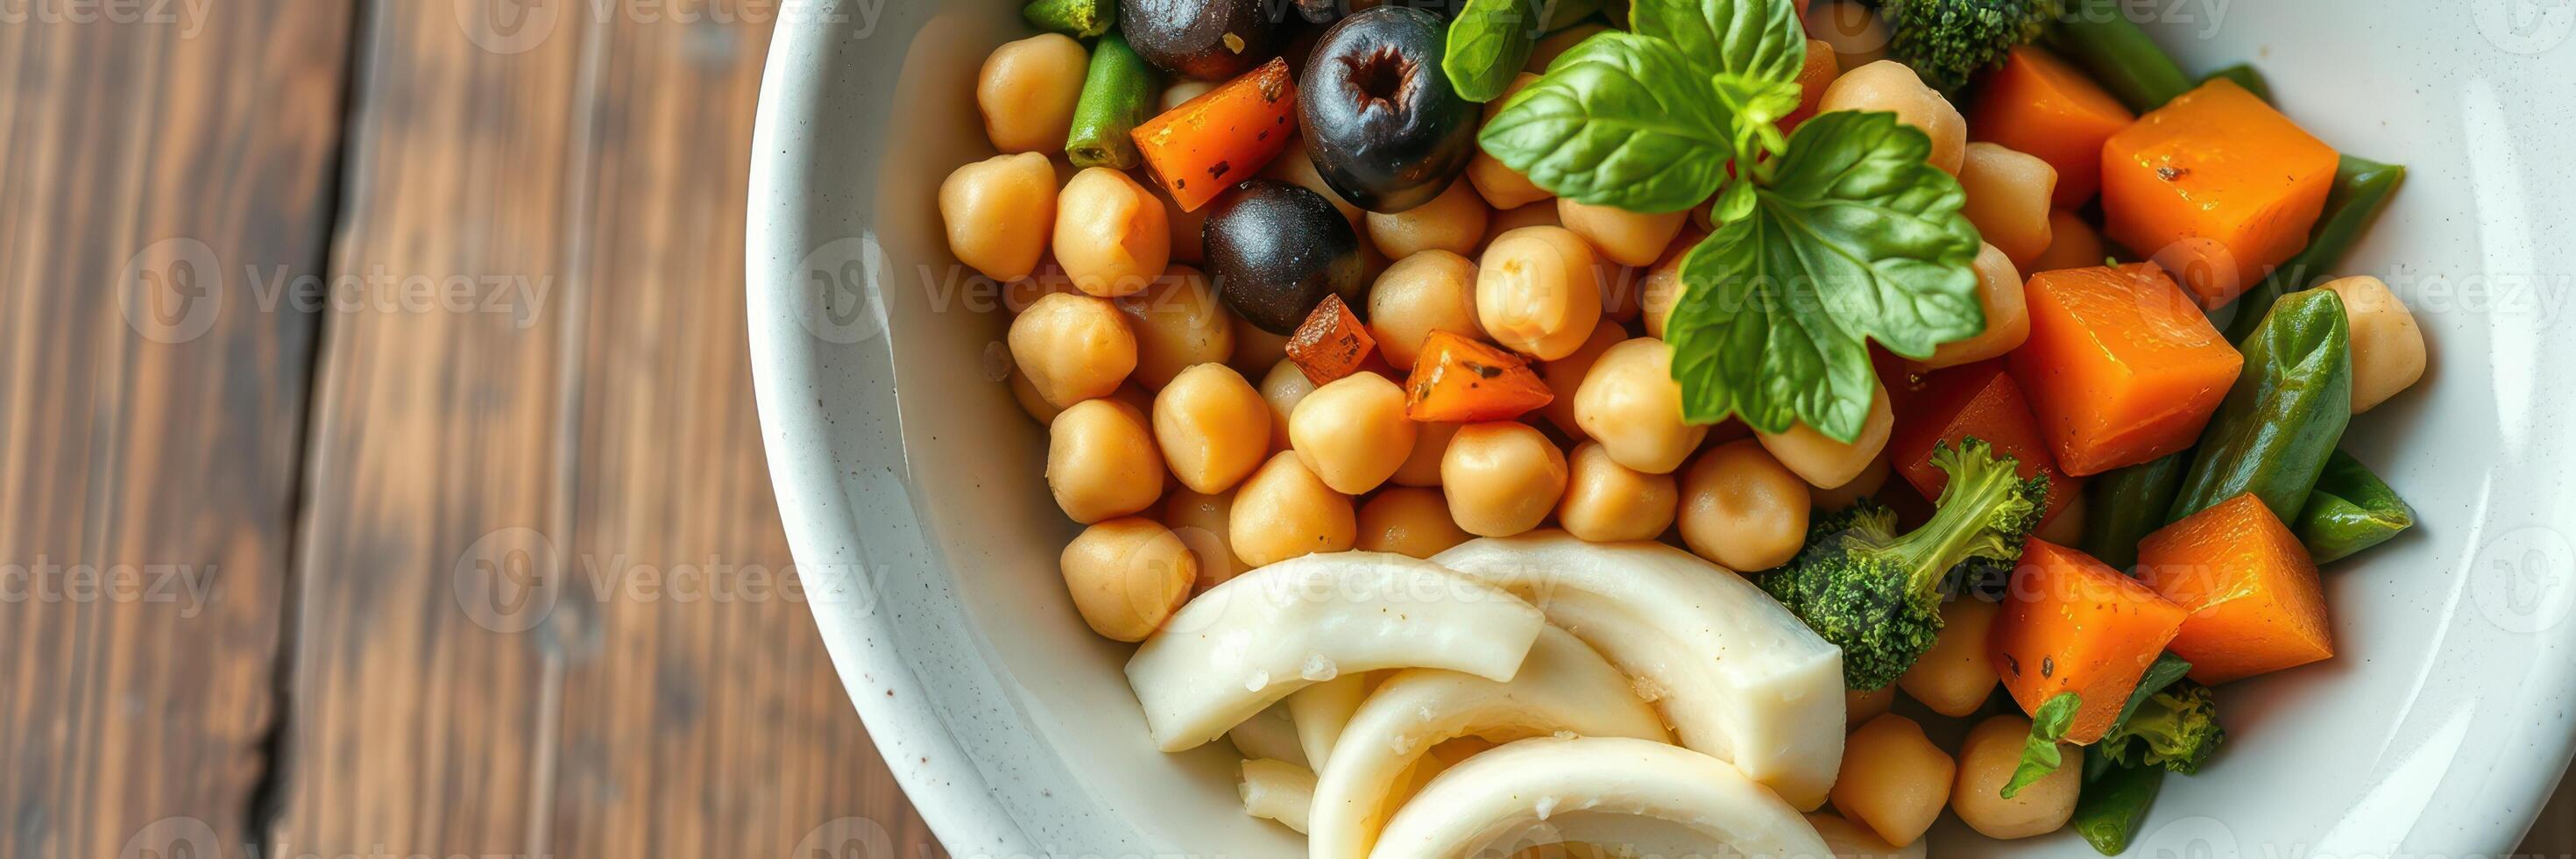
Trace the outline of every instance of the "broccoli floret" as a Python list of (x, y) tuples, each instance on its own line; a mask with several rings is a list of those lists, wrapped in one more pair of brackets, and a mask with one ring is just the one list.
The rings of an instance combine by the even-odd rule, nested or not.
[(1858, 690), (1883, 689), (1907, 670), (1933, 643), (1943, 625), (1940, 609), (1953, 568), (1973, 559), (2015, 560), (2043, 511), (2048, 484), (2045, 475), (2021, 480), (2012, 457), (1996, 457), (1987, 443), (1970, 437), (1957, 449), (1942, 445), (1930, 460), (1950, 476), (1931, 521), (1909, 534), (1897, 535), (1895, 513), (1869, 499), (1839, 513), (1819, 513), (1811, 524), (1807, 545), (1787, 564), (1764, 579), (1764, 588), (1824, 638), (1842, 648), (1847, 687)]
[(2196, 774), (2222, 742), (2226, 734), (2217, 721), (2215, 703), (2209, 687), (2183, 679), (2145, 700), (2120, 728), (2100, 741), (2101, 753), (2127, 766), (2157, 766), (2186, 775)]
[(1974, 73), (1998, 64), (2012, 47), (2037, 39), (2047, 23), (2060, 17), (2062, 0), (1885, 0), (1879, 8), (1893, 34), (1888, 51), (1914, 69), (1926, 83), (1948, 94), (1966, 85)]

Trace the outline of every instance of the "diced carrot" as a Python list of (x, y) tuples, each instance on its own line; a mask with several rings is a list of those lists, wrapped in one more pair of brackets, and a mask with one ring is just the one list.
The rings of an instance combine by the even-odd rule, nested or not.
[(2035, 714), (2048, 700), (2063, 692), (2078, 693), (2082, 702), (2066, 740), (2086, 745), (2100, 738), (2115, 719), (2146, 669), (2174, 639), (2187, 613), (2152, 590), (2079, 551), (2036, 539), (2029, 540), (1988, 638), (1994, 662), (2005, 686), (2025, 712)]
[(1801, 87), (1801, 102), (1797, 108), (1777, 123), (1783, 133), (1791, 132), (1798, 125), (1815, 114), (1826, 89), (1840, 73), (1836, 56), (1830, 44), (1821, 40), (1808, 39), (1805, 61), (1798, 75), (1798, 82)]
[(2210, 685), (2331, 658), (2334, 651), (2318, 570), (2301, 541), (2254, 494), (2247, 493), (2212, 506), (2148, 535), (2139, 545), (2142, 580), (2191, 614), (2169, 648), (2193, 665), (2191, 678)]
[(2082, 476), (2146, 461), (2184, 449), (2196, 439), (2242, 369), (2243, 358), (2163, 271), (2146, 262), (2112, 268), (2098, 267), (2039, 272), (2028, 280), (2025, 293), (2030, 322), (2029, 339), (2009, 356), (2011, 372), (2021, 386), (2063, 472)]
[(1900, 412), (1888, 448), (1896, 468), (1928, 501), (1937, 499), (1949, 476), (1930, 461), (1937, 444), (1957, 445), (1968, 436), (1988, 442), (1996, 453), (2017, 459), (2017, 472), (2025, 478), (2044, 473), (2050, 481), (2044, 522), (2051, 519), (2082, 491), (2084, 480), (2061, 473), (2017, 382), (2005, 372), (2003, 360), (1996, 359), (1940, 370), (1927, 376), (1923, 389), (1908, 400), (1908, 411)]
[(2027, 45), (2012, 49), (2003, 66), (1985, 77), (1968, 119), (1972, 139), (1992, 142), (2045, 160), (2058, 171), (2053, 200), (2060, 207), (2078, 207), (2101, 187), (2102, 144), (2134, 121), (2135, 115), (2080, 70), (2042, 48)]
[(1184, 211), (1196, 211), (1224, 189), (1252, 176), (1279, 154), (1297, 131), (1295, 85), (1286, 61), (1277, 58), (1139, 125), (1131, 133), (1150, 172)]
[(2108, 236), (2174, 271), (2206, 308), (2224, 305), (2303, 247), (2336, 175), (2339, 154), (2262, 100), (2224, 77), (2216, 78), (2141, 117), (2102, 145), (2103, 200)]
[(1550, 403), (1554, 394), (1522, 357), (1450, 332), (1435, 330), (1425, 341), (1405, 385), (1408, 392), (1407, 417), (1420, 422), (1463, 423), (1509, 420)]
[(1337, 294), (1325, 298), (1290, 337), (1285, 347), (1286, 354), (1309, 380), (1319, 386), (1347, 376), (1363, 368), (1366, 359), (1375, 352), (1375, 340)]

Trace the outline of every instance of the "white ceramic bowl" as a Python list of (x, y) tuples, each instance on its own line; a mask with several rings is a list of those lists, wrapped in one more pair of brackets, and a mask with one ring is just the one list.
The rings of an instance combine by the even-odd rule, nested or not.
[[(2159, 14), (2158, 36), (2195, 70), (2251, 59), (2269, 76), (2285, 109), (2328, 142), (2411, 168), (2406, 187), (2348, 268), (2384, 276), (2414, 307), (2435, 350), (2430, 375), (2415, 389), (2355, 423), (2348, 444), (2416, 505), (2418, 530), (2327, 571), (2338, 658), (2226, 689), (2227, 751), (2202, 775), (2169, 781), (2134, 855), (2339, 857), (2497, 854), (2514, 846), (2570, 757), (2576, 554), (2576, 460), (2564, 433), (2576, 413), (2576, 267), (2566, 256), (2576, 241), (2576, 5), (2562, 0), (2140, 0)], [(972, 77), (990, 46), (1025, 35), (1013, 0), (846, 0), (803, 9), (780, 24), (765, 78), (751, 181), (749, 297), (758, 403), (781, 513), (838, 673), (903, 786), (950, 850), (961, 856), (1303, 855), (1300, 839), (1239, 812), (1224, 744), (1170, 757), (1153, 750), (1119, 669), (1128, 650), (1089, 634), (1069, 607), (1054, 560), (1073, 532), (1043, 489), (1043, 433), (996, 380), (1005, 321), (988, 286), (950, 275), (933, 194), (951, 168), (989, 154), (971, 101)], [(2008, 844), (1985, 843), (1952, 822), (1932, 835), (1938, 855), (2091, 855), (2071, 834)]]

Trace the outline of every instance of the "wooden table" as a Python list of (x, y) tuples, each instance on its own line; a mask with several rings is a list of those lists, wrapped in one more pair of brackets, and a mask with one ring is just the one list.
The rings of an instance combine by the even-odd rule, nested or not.
[[(936, 848), (889, 778), (834, 678), (805, 609), (780, 582), (793, 573), (769, 492), (745, 364), (742, 212), (754, 100), (775, 2), (593, 4), (564, 0), (230, 0), (147, 4), (95, 17), (0, 24), (0, 570), (27, 584), (0, 605), (0, 857), (410, 854), (840, 856), (854, 834), (874, 859)], [(2576, 851), (2576, 809), (2563, 799), (2526, 851)]]

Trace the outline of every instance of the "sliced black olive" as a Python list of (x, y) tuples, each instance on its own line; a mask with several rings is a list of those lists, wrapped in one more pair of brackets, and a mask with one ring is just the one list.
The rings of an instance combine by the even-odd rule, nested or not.
[(1119, 0), (1119, 24), (1132, 48), (1146, 61), (1166, 71), (1200, 80), (1219, 81), (1229, 79), (1277, 55), (1284, 15), (1268, 14), (1264, 0)]
[(1420, 9), (1384, 6), (1347, 16), (1327, 31), (1318, 43), (1299, 83), (1299, 98), (1307, 153), (1328, 184), (1349, 201), (1372, 212), (1397, 213), (1433, 199), (1463, 172), (1473, 153), (1479, 107), (1456, 94), (1441, 66), (1447, 28), (1437, 15)]
[(1207, 274), (1214, 279), (1223, 301), (1240, 316), (1265, 331), (1285, 336), (1292, 333), (1327, 295), (1339, 294), (1357, 306), (1363, 271), (1357, 236), (1346, 217), (1319, 193), (1297, 185), (1266, 179), (1251, 179), (1230, 188), (1210, 204), (1202, 233)]

